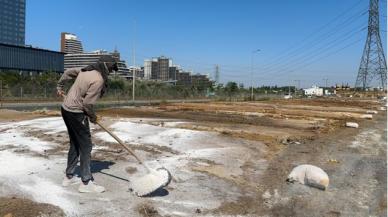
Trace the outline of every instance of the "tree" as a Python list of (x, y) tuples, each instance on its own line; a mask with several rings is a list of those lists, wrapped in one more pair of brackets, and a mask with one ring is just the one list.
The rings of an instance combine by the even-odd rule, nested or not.
[(232, 97), (238, 90), (238, 86), (236, 82), (228, 82), (225, 87), (225, 91), (227, 92), (229, 97), (229, 101), (231, 101)]

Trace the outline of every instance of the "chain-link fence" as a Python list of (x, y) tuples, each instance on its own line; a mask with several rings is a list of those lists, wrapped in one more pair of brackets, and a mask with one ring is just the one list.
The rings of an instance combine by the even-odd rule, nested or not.
[[(260, 88), (254, 88), (252, 96), (251, 89), (242, 87), (233, 82), (229, 82), (225, 85), (212, 85), (199, 83), (195, 85), (187, 85), (144, 80), (137, 80), (135, 87), (135, 100), (160, 100), (183, 99), (209, 99), (231, 101), (247, 101), (252, 99), (257, 100), (263, 100), (282, 97), (287, 93), (288, 89), (280, 88), (276, 89)], [(2, 102), (11, 101), (59, 101), (62, 99), (56, 96), (56, 86), (59, 79), (60, 75), (53, 73), (48, 73), (32, 76), (27, 76), (14, 73), (0, 73), (0, 99)], [(128, 101), (132, 100), (132, 81), (118, 78), (112, 78), (109, 81), (107, 90), (102, 100), (113, 101)], [(71, 82), (66, 87), (66, 89), (70, 88)]]

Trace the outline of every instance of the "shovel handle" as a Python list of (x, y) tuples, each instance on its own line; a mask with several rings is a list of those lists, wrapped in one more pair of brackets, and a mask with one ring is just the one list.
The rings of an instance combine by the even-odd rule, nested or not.
[(136, 158), (139, 163), (144, 165), (142, 160), (135, 154), (133, 150), (126, 145), (125, 145), (123, 141), (119, 138), (111, 131), (97, 120), (96, 123), (111, 136), (125, 149), (132, 155)]

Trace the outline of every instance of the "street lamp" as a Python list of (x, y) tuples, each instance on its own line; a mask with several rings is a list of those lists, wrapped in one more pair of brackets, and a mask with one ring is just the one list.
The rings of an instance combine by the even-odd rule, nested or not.
[(253, 56), (254, 54), (260, 52), (258, 51), (262, 51), (259, 49), (257, 49), (251, 52), (251, 98), (250, 96), (251, 100), (252, 102), (253, 100)]

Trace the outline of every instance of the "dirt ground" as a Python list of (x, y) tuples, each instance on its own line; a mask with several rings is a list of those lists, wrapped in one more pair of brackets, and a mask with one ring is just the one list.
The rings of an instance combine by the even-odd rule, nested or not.
[[(387, 119), (386, 112), (380, 110), (383, 103), (376, 100), (336, 99), (306, 99), (304, 100), (278, 100), (255, 102), (170, 103), (157, 106), (129, 107), (99, 110), (98, 114), (104, 117), (103, 121), (117, 132), (143, 158), (152, 159), (170, 166), (174, 179), (167, 189), (167, 196), (150, 197), (140, 200), (131, 196), (133, 204), (129, 207), (124, 207), (126, 202), (112, 192), (107, 194), (106, 198), (118, 217), (129, 211), (132, 216), (381, 216), (387, 215), (386, 174)], [(123, 177), (112, 173), (120, 171), (132, 175), (140, 171), (133, 158), (129, 155), (113, 141), (108, 139), (100, 129), (93, 128), (93, 142), (99, 145), (94, 148), (93, 157), (106, 170), (98, 169), (99, 175)], [(306, 163), (316, 165), (325, 170), (330, 178), (329, 189), (323, 191), (298, 184), (288, 184), (285, 179), (294, 166)], [(67, 150), (67, 136), (64, 130), (53, 133), (45, 133), (45, 129), (38, 129), (22, 124), (21, 129), (25, 135), (46, 142), (52, 142), (58, 145), (33, 155), (41, 158), (64, 157)], [(6, 123), (58, 115), (58, 111), (17, 112), (8, 110), (0, 110), (0, 132), (8, 132), (10, 127), (1, 127), (1, 122)], [(40, 208), (48, 204), (38, 204), (26, 199), (10, 207), (33, 206), (29, 216), (39, 216)], [(92, 212), (85, 208), (83, 216), (108, 216), (111, 211)], [(361, 119), (368, 110), (377, 111), (372, 120)], [(62, 216), (56, 205), (48, 209), (57, 214), (43, 213), (50, 216)], [(356, 122), (361, 126), (357, 129), (344, 127), (347, 121)], [(8, 201), (12, 201), (16, 198), (5, 197), (0, 200), (0, 207)], [(10, 213), (19, 217), (14, 208), (6, 213), (0, 212), (0, 216)], [(15, 148), (20, 153), (28, 153), (20, 149)], [(0, 144), (0, 152), (5, 149)], [(96, 176), (104, 181), (103, 176)]]
[(63, 212), (59, 207), (48, 204), (42, 203), (38, 203), (27, 199), (14, 197), (8, 198), (0, 197), (0, 216), (9, 217), (20, 217), (43, 216), (66, 216)]

